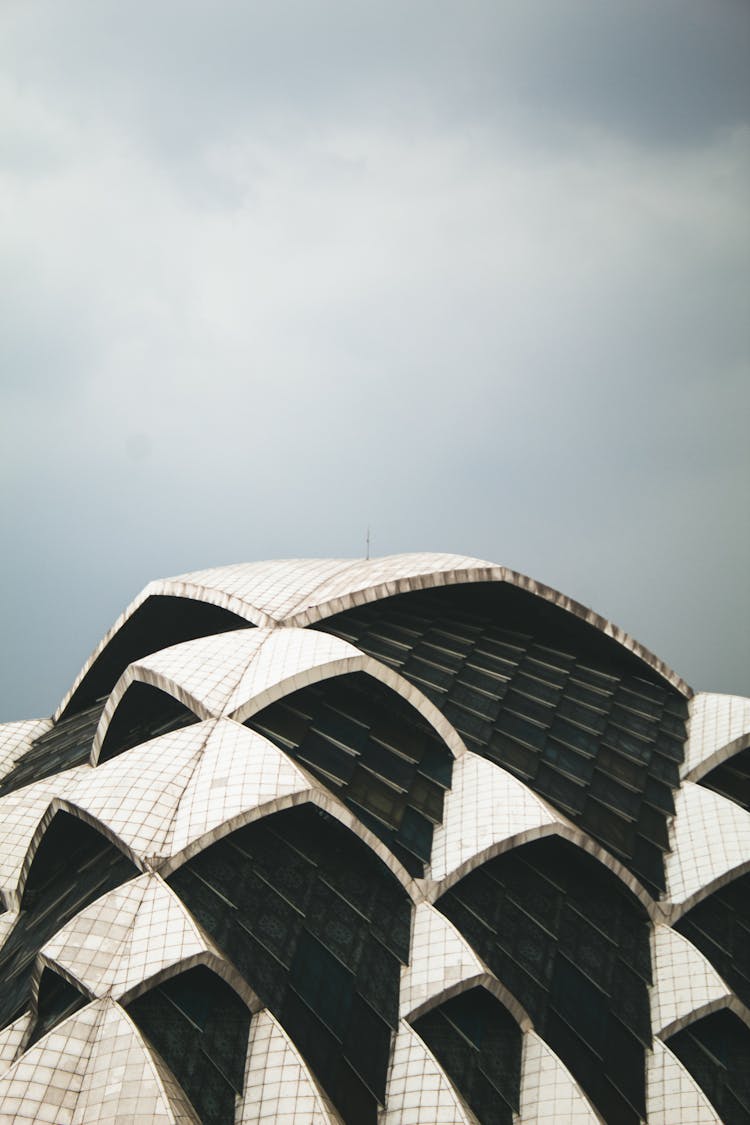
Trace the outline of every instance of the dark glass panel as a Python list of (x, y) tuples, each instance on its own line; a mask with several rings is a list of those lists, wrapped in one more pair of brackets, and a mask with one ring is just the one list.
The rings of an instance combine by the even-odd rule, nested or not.
[(746, 1005), (750, 1006), (750, 874), (745, 874), (719, 889), (700, 902), (675, 923), (675, 928), (692, 942), (711, 962), (718, 972)]
[(482, 988), (475, 988), (443, 1003), (415, 1021), (414, 1028), (440, 1063), (470, 1108), (484, 1125), (511, 1125), (519, 1108), (522, 1035), (519, 1027), (501, 1003)]
[(164, 1059), (197, 1111), (204, 1125), (234, 1125), (236, 1095), (242, 1094), (250, 1019), (250, 1013), (245, 1004), (227, 984), (203, 965), (181, 974), (150, 990), (127, 1005), (127, 1010), (140, 1029)]
[(37, 738), (0, 783), (0, 796), (29, 784), (86, 762), (90, 755), (93, 739), (106, 699), (102, 698), (85, 710), (60, 720), (49, 730)]
[(667, 1040), (667, 1045), (684, 1065), (713, 1104), (724, 1125), (748, 1125), (750, 1119), (750, 1030), (737, 1016), (725, 1009), (696, 1022)]
[(365, 674), (351, 674), (322, 682), (289, 695), (248, 719), (246, 725), (266, 736), (312, 771), (327, 787), (332, 789), (393, 852), (411, 873), (420, 877), (430, 857), (433, 827), (442, 821), (444, 790), (451, 782), (452, 754), (430, 726), (397, 694)]
[(0, 1029), (13, 1021), (28, 1007), (32, 970), (37, 952), (69, 919), (107, 891), (139, 873), (129, 859), (95, 829), (69, 814), (60, 812), (52, 820), (39, 846), (29, 871), (18, 919), (0, 949)]
[(633, 654), (589, 624), (527, 592), (502, 583), (477, 583), (410, 592), (355, 608), (322, 621), (314, 627), (344, 637), (379, 659), (387, 649), (388, 661), (433, 700), (473, 750), (508, 768), (602, 842), (656, 895), (664, 889), (663, 852), (666, 846), (666, 814), (671, 813), (671, 789), (678, 786), (687, 711), (685, 699)]
[(194, 599), (166, 596), (151, 596), (142, 603), (114, 636), (92, 665), (66, 707), (63, 716), (73, 715), (91, 706), (95, 700), (110, 693), (118, 678), (129, 664), (151, 653), (185, 641), (237, 629), (251, 627), (249, 622), (229, 611)]
[(39, 986), (36, 1021), (28, 1045), (33, 1044), (54, 1026), (85, 1005), (88, 1000), (87, 996), (59, 975), (46, 967), (42, 973)]
[(397, 1026), (400, 971), (408, 957), (411, 908), (403, 888), (371, 851), (332, 818), (309, 806), (284, 811), (240, 830), (191, 859), (169, 878), (169, 883), (280, 1020), (347, 1121), (374, 1123), (384, 1096), (391, 1030)]
[(199, 718), (180, 702), (168, 694), (145, 683), (134, 682), (126, 691), (113, 715), (102, 744), (99, 760), (102, 763), (113, 758), (128, 749), (165, 733), (197, 723)]
[(650, 1046), (649, 986), (651, 978), (648, 916), (642, 907), (606, 868), (568, 842), (550, 839), (530, 843), (492, 860), (465, 877), (436, 903), (531, 1015), (536, 1028), (571, 1071), (607, 1121), (635, 1125), (645, 1113), (644, 1050)]

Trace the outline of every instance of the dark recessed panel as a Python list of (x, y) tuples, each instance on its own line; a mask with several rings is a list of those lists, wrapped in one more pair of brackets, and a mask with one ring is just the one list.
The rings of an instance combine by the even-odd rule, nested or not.
[(436, 1007), (415, 1021), (414, 1027), (443, 1068), (464, 1100), (483, 1125), (513, 1125), (514, 1114), (519, 1112), (522, 1044), (522, 1031), (500, 1002), (482, 988), (475, 988)]
[(236, 1097), (242, 1094), (251, 1014), (246, 1005), (226, 983), (203, 965), (172, 978), (142, 995), (127, 1005), (127, 1011), (167, 1064), (198, 1113), (203, 1125), (234, 1125)]
[(57, 973), (49, 968), (44, 968), (39, 985), (36, 1020), (28, 1045), (35, 1043), (52, 1028), (85, 1005), (90, 1000), (79, 988), (75, 987)]
[(436, 906), (455, 924), (490, 968), (531, 1015), (535, 1027), (570, 1070), (607, 1122), (636, 1125), (645, 1113), (644, 1053), (651, 1043), (648, 988), (651, 978), (648, 917), (643, 909), (605, 867), (569, 843), (555, 838), (531, 843), (492, 860), (470, 874), (439, 899)]
[(309, 806), (288, 810), (243, 828), (194, 857), (169, 878), (169, 883), (284, 1026), (346, 1121), (362, 1125), (375, 1124), (378, 1105), (383, 1102), (391, 1032), (397, 1026), (400, 969), (407, 962), (410, 931), (410, 903), (402, 887), (370, 850), (333, 819)]
[(750, 1029), (731, 1012), (723, 1010), (698, 1021), (667, 1040), (667, 1045), (680, 1060), (713, 1104), (724, 1125), (748, 1125), (750, 1121)]
[(100, 763), (110, 760), (128, 749), (164, 734), (199, 722), (198, 717), (182, 703), (170, 695), (148, 684), (134, 682), (126, 691), (113, 715), (102, 744), (99, 759)]
[(93, 740), (106, 699), (102, 697), (87, 709), (61, 720), (50, 729), (35, 739), (30, 748), (17, 762), (0, 783), (0, 796), (42, 779), (86, 762), (90, 754)]
[(750, 1007), (750, 874), (746, 874), (722, 887), (696, 905), (674, 924), (674, 928), (690, 940), (707, 958), (744, 1003)]
[(750, 812), (750, 746), (740, 751), (704, 776), (699, 783), (704, 786), (728, 798), (746, 810)]
[(453, 759), (451, 753), (436, 733), (402, 697), (368, 675), (357, 673), (333, 678), (292, 693), (247, 720), (246, 725), (267, 737), (306, 768), (347, 804), (363, 823), (381, 838), (412, 875), (421, 876), (430, 858), (433, 830), (442, 820), (444, 791), (450, 786)]
[(401, 673), (429, 697), (457, 729), (471, 749), (510, 770), (613, 852), (655, 894), (664, 888), (663, 854), (667, 847), (667, 816), (673, 812), (672, 791), (678, 786), (688, 704), (681, 694), (630, 652), (592, 626), (557, 607), (506, 583), (477, 583), (397, 595), (329, 617), (314, 627), (344, 638)]
[(0, 1028), (4, 1027), (27, 1009), (29, 1002), (31, 974), (37, 952), (68, 920), (110, 889), (140, 874), (129, 859), (95, 829), (67, 813), (60, 812), (53, 818), (39, 846), (30, 869), (17, 922), (0, 949)]
[(95, 661), (72, 696), (62, 715), (72, 715), (92, 705), (96, 699), (109, 694), (122, 673), (129, 664), (154, 652), (188, 640), (252, 626), (247, 620), (225, 609), (192, 599), (160, 595), (147, 598), (117, 632)]

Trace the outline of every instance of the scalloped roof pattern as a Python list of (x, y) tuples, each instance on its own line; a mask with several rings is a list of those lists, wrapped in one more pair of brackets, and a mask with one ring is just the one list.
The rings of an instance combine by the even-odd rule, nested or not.
[[(41, 846), (57, 812), (84, 823), (133, 859), (143, 874), (66, 910), (51, 935), (29, 950), (35, 964), (25, 1007), (0, 1032), (0, 1112), (13, 1120), (242, 1123), (300, 1120), (322, 1123), (506, 1122), (511, 1125), (608, 1119), (600, 1087), (575, 1052), (554, 1036), (538, 995), (528, 1008), (522, 967), (534, 949), (529, 924), (556, 933), (539, 880), (543, 859), (573, 847), (593, 859), (622, 909), (650, 940), (638, 956), (651, 981), (646, 996), (653, 1038), (640, 1029), (644, 1086), (619, 1079), (611, 1120), (680, 1123), (718, 1121), (717, 1097), (731, 1125), (736, 1088), (729, 1063), (719, 1091), (672, 1050), (672, 1038), (694, 1028), (709, 1043), (712, 1014), (728, 1010), (747, 1028), (750, 1014), (717, 970), (670, 922), (750, 869), (750, 813), (692, 781), (746, 737), (750, 700), (701, 694), (692, 700), (685, 757), (668, 820), (667, 892), (657, 899), (607, 847), (570, 819), (569, 797), (543, 796), (496, 759), (523, 717), (528, 768), (534, 730), (552, 722), (562, 769), (585, 791), (600, 783), (583, 765), (596, 752), (610, 787), (596, 798), (625, 818), (624, 761), (652, 736), (647, 723), (619, 746), (595, 742), (596, 678), (575, 693), (594, 710), (579, 714), (568, 700), (558, 715), (554, 679), (536, 659), (522, 673), (540, 688), (515, 687), (512, 699), (492, 687), (503, 683), (502, 648), (487, 641), (470, 657), (477, 691), (508, 723), (495, 729), (487, 757), (467, 745), (443, 712), (439, 695), (423, 693), (408, 676), (325, 629), (327, 618), (396, 594), (474, 583), (507, 582), (559, 607), (633, 653), (682, 697), (691, 693), (672, 671), (616, 628), (558, 593), (493, 564), (463, 556), (419, 554), (368, 560), (285, 560), (198, 571), (150, 584), (102, 644), (152, 595), (213, 602), (256, 626), (160, 647), (159, 640), (123, 670), (106, 701), (88, 764), (60, 770), (0, 798), (0, 874), (6, 911), (0, 914), (0, 983), (16, 970), (2, 958), (8, 938), (58, 908), (46, 871), (62, 861)], [(385, 973), (387, 934), (362, 938), (367, 909), (353, 883), (340, 882), (336, 856), (314, 860), (322, 882), (313, 906), (300, 882), (308, 845), (290, 833), (303, 807), (352, 836), (350, 864), (365, 846), (409, 908), (408, 959)], [(114, 716), (135, 683), (169, 694), (195, 713), (193, 725), (157, 733), (99, 763), (98, 753)], [(505, 953), (516, 966), (506, 979), (495, 954), (488, 962), (474, 943), (472, 926), (456, 925), (440, 910), (448, 890), (463, 903), (465, 881), (490, 896), (504, 894), (521, 927)], [(359, 1042), (374, 1019), (388, 1022), (388, 1057), (348, 1046), (347, 1035), (329, 1036), (343, 967), (352, 965)], [(365, 699), (368, 680), (386, 685), (415, 709), (412, 721), (395, 723), (381, 694), (379, 718), (341, 709), (335, 686), (356, 672)], [(304, 920), (301, 951), (274, 954), (308, 1014), (280, 1001), (253, 950), (277, 948), (289, 915)], [(212, 981), (224, 982), (247, 1010), (250, 1030), (240, 1057), (221, 1055), (232, 1036), (218, 1034), (205, 1005), (224, 995)], [(0, 775), (54, 730), (53, 719), (0, 726)], [(593, 902), (568, 887), (582, 967), (596, 979), (591, 930), (603, 925)], [(517, 1030), (520, 1066), (495, 1067), (481, 1054), (501, 1010)], [(410, 876), (378, 835), (377, 819), (403, 825), (403, 838), (425, 853), (425, 877)], [(492, 863), (516, 854), (529, 864), (529, 879), (501, 888)], [(455, 646), (441, 649), (439, 629), (420, 658), (449, 675)], [(422, 756), (419, 722), (426, 722), (445, 744), (445, 762)], [(252, 857), (253, 885), (234, 885), (228, 857)], [(184, 1047), (173, 1051), (154, 1023), (168, 1011)], [(242, 724), (276, 707), (272, 739)], [(392, 804), (366, 805), (367, 777), (389, 794)], [(427, 1035), (425, 1020), (461, 1045), (450, 1052)], [(357, 960), (367, 948), (383, 967), (358, 977)], [(631, 1001), (618, 1011), (615, 989), (606, 1003), (623, 1024), (633, 1018)], [(639, 706), (646, 719), (658, 705), (649, 688)], [(417, 806), (432, 824), (427, 837), (412, 818)], [(317, 1041), (302, 1029), (316, 1012)], [(332, 1071), (322, 1051), (343, 1052)], [(477, 731), (484, 718), (464, 699)], [(558, 1004), (559, 979), (543, 1004)], [(627, 786), (638, 786), (638, 773), (627, 766)], [(549, 714), (534, 701), (536, 690), (548, 699)], [(414, 805), (402, 805), (408, 775)], [(302, 759), (294, 757), (310, 722)], [(186, 878), (196, 890), (181, 898)], [(231, 1093), (213, 1096), (223, 1082)]]

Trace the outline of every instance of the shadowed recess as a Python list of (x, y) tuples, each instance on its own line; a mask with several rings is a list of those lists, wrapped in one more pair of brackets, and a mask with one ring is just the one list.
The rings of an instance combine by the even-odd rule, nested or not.
[(171, 979), (145, 993), (126, 1006), (128, 1013), (165, 1061), (198, 1113), (204, 1125), (233, 1125), (235, 1117), (235, 1098), (242, 1093), (251, 1013), (244, 1003), (224, 981), (204, 966), (198, 966)]
[(464, 878), (435, 904), (458, 928), (483, 960), (528, 1011), (538, 1031), (573, 1074), (607, 1122), (617, 1125), (636, 1125), (645, 1115), (644, 1053), (651, 1043), (648, 986), (651, 981), (649, 920), (642, 906), (627, 892), (620, 881), (602, 865), (567, 841), (547, 839), (525, 845), (490, 861)]
[(409, 955), (410, 904), (403, 888), (371, 851), (335, 820), (308, 805), (276, 814), (235, 832), (190, 860), (167, 881), (280, 1021), (347, 1122), (357, 1125), (375, 1125), (378, 1105), (383, 1105), (391, 1032), (397, 1026), (400, 972)]
[(102, 697), (87, 709), (60, 720), (49, 730), (34, 740), (29, 750), (19, 759), (0, 784), (0, 796), (31, 783), (81, 764), (88, 760), (96, 730), (106, 699)]
[(515, 1021), (499, 1001), (482, 988), (475, 988), (436, 1007), (415, 1021), (413, 1026), (446, 1072), (464, 1100), (483, 1125), (513, 1125), (514, 1114), (519, 1112), (522, 1045), (522, 1033)]
[(322, 621), (314, 627), (341, 637), (400, 672), (430, 698), (474, 751), (510, 770), (618, 857), (655, 894), (664, 889), (663, 854), (668, 845), (666, 817), (674, 811), (672, 790), (679, 785), (688, 702), (639, 658), (586, 622), (530, 593), (504, 583), (477, 583), (402, 594), (355, 608)]
[(199, 718), (186, 706), (169, 694), (148, 684), (135, 681), (126, 690), (110, 721), (101, 746), (99, 762), (103, 763), (121, 754), (128, 749), (161, 735), (199, 722)]
[(31, 864), (18, 918), (0, 951), (0, 1029), (11, 1022), (28, 1007), (32, 969), (37, 952), (68, 920), (107, 891), (140, 873), (129, 859), (94, 828), (70, 814), (58, 812), (50, 823)]
[(96, 659), (69, 700), (61, 717), (72, 715), (91, 706), (96, 699), (109, 694), (122, 673), (129, 664), (152, 653), (182, 642), (251, 626), (247, 620), (223, 608), (189, 598), (154, 595), (147, 598), (125, 622)]
[(724, 1125), (748, 1125), (750, 1119), (750, 1030), (735, 1014), (723, 1009), (692, 1024), (667, 1040), (667, 1045), (686, 1067), (716, 1109)]
[(733, 801), (746, 810), (750, 812), (750, 745), (740, 751), (705, 775), (698, 783)]
[(388, 687), (361, 672), (330, 679), (295, 692), (248, 719), (245, 725), (263, 734), (310, 771), (353, 810), (361, 821), (383, 840), (412, 875), (421, 876), (431, 854), (433, 828), (442, 822), (444, 791), (450, 787), (453, 758), (448, 748), (414, 708)]
[(750, 1007), (750, 872), (723, 886), (697, 904), (674, 924), (674, 928), (692, 942), (706, 957), (743, 1002)]
[(52, 1028), (85, 1005), (90, 998), (49, 967), (44, 967), (39, 985), (36, 1021), (29, 1042), (29, 1046), (36, 1042)]

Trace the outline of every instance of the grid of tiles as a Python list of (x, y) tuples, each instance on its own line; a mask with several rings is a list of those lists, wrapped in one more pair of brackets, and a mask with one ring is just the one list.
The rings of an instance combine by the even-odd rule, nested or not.
[(58, 718), (0, 726), (0, 1114), (16, 1121), (206, 1123), (213, 1125), (305, 1119), (322, 1125), (591, 1122), (703, 1125), (750, 1122), (750, 964), (748, 767), (750, 700), (712, 695), (693, 698), (685, 760), (681, 760), (687, 687), (660, 662), (594, 614), (522, 576), (460, 556), (419, 555), (375, 560), (302, 560), (225, 568), (152, 583), (117, 622), (76, 683)]

